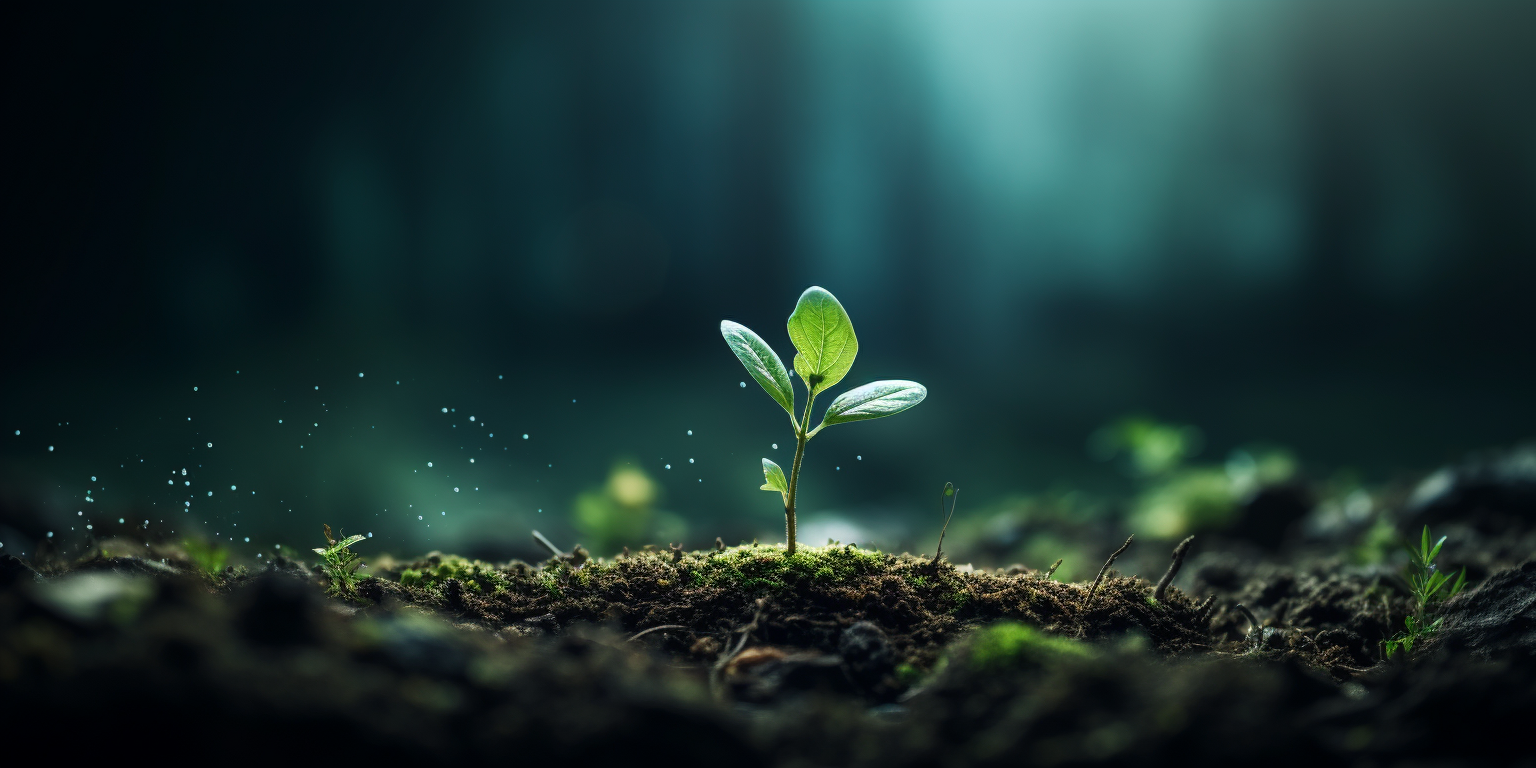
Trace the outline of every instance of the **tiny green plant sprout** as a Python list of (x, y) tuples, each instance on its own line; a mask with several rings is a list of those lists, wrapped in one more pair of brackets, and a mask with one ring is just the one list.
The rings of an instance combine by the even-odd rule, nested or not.
[(1443, 617), (1428, 621), (1427, 613), (1433, 604), (1447, 600), (1462, 591), (1465, 586), (1466, 572), (1464, 567), (1452, 583), (1450, 574), (1439, 571), (1433, 562), (1447, 538), (1443, 536), (1431, 546), (1431, 536), (1427, 524), (1423, 529), (1419, 548), (1406, 547), (1410, 555), (1408, 582), (1415, 604), (1414, 612), (1405, 618), (1405, 631), (1384, 642), (1388, 659), (1400, 650), (1411, 652), (1416, 642), (1439, 630)]
[(330, 581), (329, 593), (334, 594), (351, 594), (354, 590), (357, 579), (355, 571), (363, 565), (358, 555), (350, 551), (349, 546), (365, 539), (363, 535), (354, 535), (339, 541), (333, 538), (329, 524), (323, 526), (323, 534), (329, 546), (322, 548), (314, 548), (313, 551), (322, 557), (321, 568)]
[(832, 401), (819, 425), (810, 429), (811, 408), (817, 396), (840, 382), (851, 368), (859, 346), (849, 315), (837, 299), (823, 288), (814, 285), (804, 291), (787, 323), (789, 336), (797, 351), (793, 361), (794, 369), (808, 391), (802, 417), (797, 419), (795, 396), (786, 367), (767, 342), (745, 326), (727, 320), (720, 323), (721, 335), (752, 377), (788, 413), (796, 439), (796, 450), (788, 479), (777, 464), (766, 458), (761, 461), (766, 482), (761, 489), (781, 493), (786, 515), (787, 555), (796, 553), (796, 520), (797, 486), (806, 444), (826, 426), (893, 415), (917, 405), (926, 397), (927, 389), (916, 382), (901, 380), (876, 381), (845, 392)]

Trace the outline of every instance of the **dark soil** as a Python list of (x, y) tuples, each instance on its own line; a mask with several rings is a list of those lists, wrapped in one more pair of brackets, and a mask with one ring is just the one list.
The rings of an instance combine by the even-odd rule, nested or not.
[[(1524, 736), (1536, 713), (1536, 562), (1512, 560), (1506, 543), (1529, 537), (1536, 514), (1480, 491), (1475, 525), (1506, 545), (1464, 555), (1489, 572), (1472, 590), (1444, 604), (1442, 631), (1410, 653), (1383, 660), (1381, 642), (1400, 629), (1411, 604), (1394, 568), (1350, 566), (1315, 549), (1255, 557), (1218, 549), (1191, 556), (1178, 583), (1157, 601), (1150, 582), (1108, 574), (1101, 585), (1057, 582), (1036, 571), (980, 572), (930, 560), (831, 546), (785, 556), (782, 547), (644, 551), (605, 562), (572, 557), (491, 565), (438, 554), (410, 563), (379, 563), (376, 574), (343, 589), (307, 565), (281, 559), (254, 573), (235, 568), (210, 577), (168, 551), (150, 558), (96, 556), (39, 570), (14, 558), (0, 559), (0, 720), (8, 753), (134, 755), (177, 761), (279, 760), (726, 761), (741, 765), (1168, 765), (1233, 763), (1359, 765), (1536, 765)], [(1449, 526), (1456, 515), (1436, 507), (1437, 519)]]

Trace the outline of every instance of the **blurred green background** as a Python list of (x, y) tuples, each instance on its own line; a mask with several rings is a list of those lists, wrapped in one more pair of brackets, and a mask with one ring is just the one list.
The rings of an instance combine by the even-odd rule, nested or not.
[(931, 2), (761, 2), (31, 4), (4, 11), (10, 120), (5, 172), (0, 552), (122, 534), (217, 537), (239, 557), (317, 543), (320, 524), (374, 535), (360, 550), (537, 557), (529, 529), (606, 554), (623, 546), (782, 538), (778, 498), (758, 490), (761, 456), (786, 465), (793, 443), (779, 409), (748, 378), (717, 335), (721, 318), (746, 323), (789, 356), (783, 322), (806, 285), (827, 286), (851, 312), (863, 351), (846, 383), (906, 377), (929, 385), (929, 400), (902, 417), (829, 429), (810, 446), (804, 478), (802, 537), (927, 550), (937, 532), (937, 495), (947, 480), (963, 488), (952, 557), (1049, 562), (1062, 547), (987, 528), (1012, 515), (1112, 521), (1165, 535), (1257, 486), (1301, 473), (1385, 482), (1533, 432), (1531, 296), (1536, 293), (1535, 7), (1528, 3)]

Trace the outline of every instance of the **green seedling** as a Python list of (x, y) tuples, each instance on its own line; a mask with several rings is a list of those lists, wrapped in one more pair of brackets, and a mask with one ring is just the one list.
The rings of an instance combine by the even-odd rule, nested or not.
[(1431, 546), (1429, 529), (1427, 525), (1422, 530), (1420, 546), (1416, 549), (1411, 546), (1405, 547), (1410, 555), (1408, 582), (1415, 604), (1414, 613), (1405, 618), (1405, 630), (1385, 642), (1385, 654), (1390, 659), (1398, 650), (1411, 652), (1415, 644), (1439, 630), (1444, 617), (1438, 617), (1430, 622), (1428, 614), (1433, 606), (1458, 594), (1464, 589), (1466, 580), (1465, 568), (1452, 580), (1450, 574), (1441, 572), (1433, 562), (1447, 538), (1443, 536)]
[[(952, 519), (958, 500), (959, 489), (954, 487), (953, 483), (947, 481), (941, 495), (941, 502), (940, 506), (942, 525), (935, 556), (933, 561), (936, 565), (942, 557), (942, 542), (948, 525)], [(950, 500), (946, 512), (946, 500)]]
[(330, 585), (328, 591), (332, 595), (350, 594), (354, 592), (357, 579), (356, 572), (363, 564), (359, 556), (349, 550), (349, 546), (365, 539), (363, 535), (354, 535), (339, 541), (333, 538), (329, 525), (323, 525), (323, 534), (329, 546), (322, 548), (314, 548), (313, 551), (322, 557), (321, 569), (329, 579)]
[(722, 336), (755, 381), (788, 413), (796, 439), (796, 448), (789, 476), (774, 462), (764, 457), (762, 466), (766, 482), (761, 489), (780, 492), (786, 515), (787, 555), (796, 553), (796, 518), (797, 488), (806, 444), (826, 426), (893, 415), (917, 405), (926, 397), (927, 389), (916, 382), (901, 380), (875, 381), (840, 394), (826, 410), (821, 423), (812, 430), (809, 425), (814, 401), (818, 395), (840, 382), (851, 368), (859, 346), (849, 316), (837, 299), (822, 287), (812, 286), (802, 294), (786, 325), (792, 342), (797, 351), (792, 364), (808, 392), (802, 417), (797, 419), (795, 396), (785, 365), (767, 342), (745, 326), (726, 320), (720, 326)]

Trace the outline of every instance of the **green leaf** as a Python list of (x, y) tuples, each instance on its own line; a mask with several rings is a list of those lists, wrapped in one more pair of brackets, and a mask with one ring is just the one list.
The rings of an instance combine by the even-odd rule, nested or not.
[(923, 385), (911, 381), (897, 380), (886, 380), (869, 383), (839, 395), (828, 408), (823, 418), (822, 427), (842, 423), (883, 417), (904, 411), (918, 404), (926, 397), (927, 391)]
[(1446, 599), (1453, 597), (1461, 592), (1465, 586), (1466, 580), (1466, 569), (1464, 567), (1453, 584)]
[(823, 288), (814, 285), (804, 291), (788, 321), (788, 332), (798, 352), (794, 359), (794, 368), (804, 381), (813, 396), (833, 386), (843, 378), (851, 367), (858, 350), (858, 342), (849, 316), (835, 297)]
[(1431, 550), (1425, 562), (1432, 562), (1447, 539), (1447, 536), (1442, 536), (1436, 543)]
[(1430, 533), (1427, 525), (1425, 525), (1422, 530), (1420, 555), (1422, 563), (1428, 563), (1429, 559), (1428, 555), (1430, 547), (1429, 546)]
[(763, 490), (780, 492), (786, 506), (789, 489), (787, 480), (781, 468), (776, 463), (764, 457), (762, 461), (763, 471), (766, 482), (761, 488)]
[(1428, 578), (1424, 593), (1426, 602), (1435, 595), (1450, 577), (1446, 573), (1436, 572)]
[(728, 345), (750, 374), (774, 400), (779, 403), (793, 418), (794, 412), (794, 398), (787, 371), (781, 360), (767, 342), (745, 326), (727, 320), (720, 323), (720, 331)]

